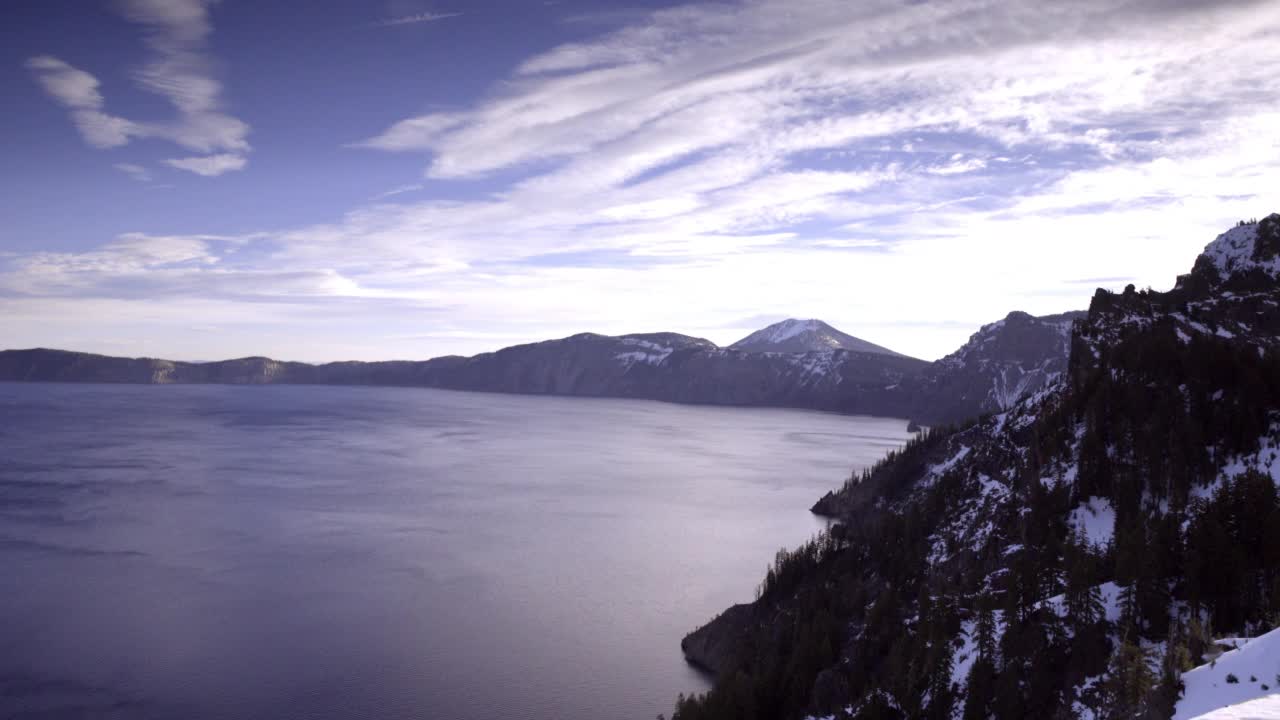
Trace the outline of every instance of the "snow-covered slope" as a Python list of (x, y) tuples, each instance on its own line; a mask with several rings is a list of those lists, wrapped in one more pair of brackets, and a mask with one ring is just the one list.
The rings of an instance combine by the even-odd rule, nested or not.
[(1238, 647), (1223, 654), (1211, 663), (1198, 667), (1183, 675), (1185, 692), (1177, 707), (1173, 720), (1225, 720), (1229, 718), (1280, 718), (1280, 628), (1254, 639), (1234, 642)]
[(762, 352), (799, 353), (840, 349), (858, 352), (901, 355), (896, 352), (844, 333), (818, 319), (789, 319), (771, 325), (753, 333), (729, 346), (733, 350), (744, 352)]
[(1234, 705), (1223, 707), (1198, 716), (1193, 720), (1275, 720), (1280, 717), (1280, 694), (1272, 694)]

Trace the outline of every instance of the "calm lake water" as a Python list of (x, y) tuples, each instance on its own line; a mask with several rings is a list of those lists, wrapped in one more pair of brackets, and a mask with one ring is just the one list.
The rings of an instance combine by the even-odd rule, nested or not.
[(905, 421), (780, 410), (691, 407), (652, 402), (512, 396), (391, 388), (0, 384), (0, 717), (255, 718), (648, 719), (670, 710), (675, 693), (705, 689), (706, 681), (682, 661), (679, 639), (731, 603), (748, 600), (776, 548), (801, 543), (821, 526), (806, 510), (821, 494), (906, 440)]

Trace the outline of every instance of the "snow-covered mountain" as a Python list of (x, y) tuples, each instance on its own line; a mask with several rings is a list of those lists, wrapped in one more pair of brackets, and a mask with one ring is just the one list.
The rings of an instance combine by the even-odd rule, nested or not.
[(813, 352), (839, 349), (867, 353), (876, 353), (888, 355), (901, 355), (896, 352), (842, 332), (819, 319), (787, 319), (754, 332), (729, 346), (732, 350), (754, 353), (764, 352), (791, 353)]
[[(820, 500), (813, 510), (838, 521), (829, 534), (775, 559), (756, 601), (733, 609), (685, 638), (686, 655), (726, 677), (707, 698), (682, 703), (678, 720), (701, 720), (752, 715), (875, 718), (1169, 718), (1199, 716), (1217, 705), (1280, 690), (1279, 668), (1226, 679), (1224, 662), (1267, 661), (1274, 632), (1210, 668), (1180, 674), (1212, 650), (1209, 633), (1255, 636), (1271, 631), (1280, 615), (1280, 291), (1280, 214), (1219, 235), (1170, 291), (1097, 292), (1086, 315), (1071, 326), (1069, 361), (1060, 373), (1001, 411), (958, 428), (929, 433)], [(1179, 703), (1179, 678), (1187, 689)]]

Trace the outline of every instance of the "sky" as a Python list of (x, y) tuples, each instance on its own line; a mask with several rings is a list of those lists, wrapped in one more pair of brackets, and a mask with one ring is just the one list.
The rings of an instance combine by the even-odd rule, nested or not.
[(981, 325), (1018, 310), (1042, 314), (1085, 308), (1096, 287), (1169, 287), (1219, 231), (1280, 208), (1280, 1), (1041, 0), (760, 0), (695, 3), (562, 0), (5, 0), (0, 18), (0, 348), (43, 347), (195, 361), (257, 355), (304, 361), (406, 359), (472, 353), (580, 332), (682, 332), (724, 344), (785, 317), (817, 317), (859, 337), (926, 360), (950, 353)]

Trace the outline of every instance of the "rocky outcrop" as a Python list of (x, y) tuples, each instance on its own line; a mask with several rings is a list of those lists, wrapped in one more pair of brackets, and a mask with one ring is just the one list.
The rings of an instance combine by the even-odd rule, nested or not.
[(755, 616), (755, 606), (751, 604), (739, 604), (729, 608), (711, 621), (684, 637), (681, 642), (681, 648), (687, 661), (700, 669), (720, 677), (729, 670), (731, 665), (741, 654)]

